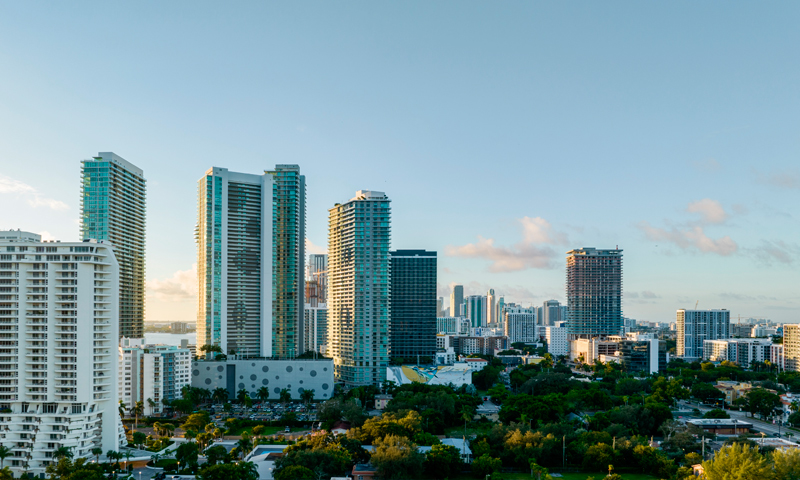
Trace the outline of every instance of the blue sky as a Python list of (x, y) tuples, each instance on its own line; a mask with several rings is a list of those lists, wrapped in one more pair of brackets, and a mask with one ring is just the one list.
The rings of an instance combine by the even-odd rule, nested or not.
[(0, 5), (0, 201), (3, 206), (0, 228), (22, 228), (63, 240), (78, 239), (80, 160), (110, 150), (144, 169), (148, 184), (148, 320), (195, 320), (193, 275), (197, 179), (212, 165), (255, 174), (278, 163), (299, 163), (308, 183), (308, 238), (317, 248), (326, 248), (327, 209), (361, 189), (382, 190), (393, 200), (393, 246), (398, 247), (438, 250), (440, 293), (447, 295), (450, 283), (463, 283), (470, 294), (492, 287), (511, 301), (539, 304), (548, 298), (564, 299), (564, 251), (580, 246), (625, 249), (625, 316), (669, 322), (682, 307), (730, 308), (733, 315), (764, 317), (783, 322), (799, 322), (800, 189), (800, 4), (785, 2), (582, 2), (222, 3), (218, 2), (54, 3), (7, 2)]

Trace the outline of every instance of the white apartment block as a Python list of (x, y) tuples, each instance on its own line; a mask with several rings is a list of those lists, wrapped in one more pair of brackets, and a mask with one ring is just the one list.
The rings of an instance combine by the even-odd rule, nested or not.
[(24, 472), (43, 475), (47, 466), (55, 462), (53, 454), (60, 447), (68, 447), (76, 458), (92, 457), (91, 450), (96, 447), (105, 451), (118, 450), (123, 433), (117, 409), (118, 395), (116, 380), (117, 356), (114, 349), (118, 336), (119, 267), (110, 244), (91, 241), (71, 243), (41, 242), (39, 235), (20, 232), (1, 232), (0, 237), (0, 413), (0, 443), (11, 450), (11, 456), (3, 461), (16, 476)]
[(691, 310), (679, 309), (677, 313), (677, 356), (689, 359), (699, 359), (704, 358), (703, 352), (704, 342), (708, 340), (726, 339), (731, 337), (730, 332), (730, 313), (727, 309), (717, 310)]
[(528, 344), (536, 343), (539, 339), (537, 333), (537, 309), (534, 307), (526, 308), (519, 306), (509, 306), (505, 307), (503, 317), (504, 335), (508, 337), (510, 344), (520, 342)]
[(139, 401), (143, 402), (145, 415), (159, 414), (163, 409), (163, 400), (171, 401), (182, 398), (182, 390), (184, 386), (191, 385), (191, 353), (189, 349), (168, 345), (145, 345), (142, 339), (129, 339), (124, 337), (120, 340), (119, 353), (119, 398), (129, 411)]
[(556, 357), (561, 355), (568, 356), (569, 354), (568, 329), (565, 327), (555, 327), (547, 326), (545, 332), (548, 353)]
[(450, 335), (467, 334), (470, 332), (470, 322), (468, 318), (464, 317), (455, 317), (450, 316), (446, 317), (437, 317), (437, 333), (441, 333)]
[(783, 352), (785, 360), (785, 369), (788, 371), (800, 372), (800, 324), (783, 324), (783, 331), (784, 336), (783, 347)]
[(729, 361), (744, 367), (749, 367), (752, 362), (758, 362), (771, 361), (772, 355), (772, 341), (768, 339), (762, 339), (743, 338), (737, 339), (705, 340), (703, 350), (703, 360), (707, 360), (715, 362)]

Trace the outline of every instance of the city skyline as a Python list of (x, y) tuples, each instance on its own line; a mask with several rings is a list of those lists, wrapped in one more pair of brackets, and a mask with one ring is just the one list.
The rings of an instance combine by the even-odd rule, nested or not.
[[(791, 15), (735, 3), (724, 12), (712, 7), (637, 6), (620, 17), (596, 5), (577, 12), (566, 6), (529, 6), (510, 14), (471, 4), (453, 22), (448, 7), (428, 7), (420, 18), (389, 6), (367, 8), (352, 16), (323, 5), (315, 11), (249, 6), (228, 15), (246, 27), (197, 15), (173, 29), (131, 7), (107, 6), (88, 15), (88, 8), (5, 6), (0, 38), (7, 43), (27, 39), (18, 50), (0, 53), (8, 69), (0, 98), (7, 141), (1, 146), (0, 197), (8, 207), (2, 227), (37, 232), (63, 242), (77, 240), (79, 162), (99, 151), (113, 151), (143, 170), (148, 181), (146, 320), (194, 321), (197, 303), (194, 265), (195, 181), (211, 163), (238, 171), (258, 172), (283, 163), (299, 163), (308, 181), (307, 254), (326, 250), (326, 208), (361, 187), (388, 192), (394, 203), (393, 248), (421, 248), (439, 252), (439, 296), (449, 298), (449, 285), (464, 284), (466, 296), (494, 290), (508, 302), (539, 305), (552, 298), (565, 304), (564, 252), (580, 247), (621, 248), (626, 252), (623, 316), (652, 321), (672, 321), (679, 308), (729, 309), (732, 317), (761, 317), (784, 323), (800, 321), (797, 292), (800, 223), (789, 207), (800, 199), (800, 176), (793, 125), (797, 125), (797, 66), (791, 50), (774, 47), (798, 43)], [(113, 44), (98, 45), (89, 25), (111, 18), (126, 33)], [(257, 62), (228, 54), (247, 42), (265, 47)], [(235, 76), (201, 75), (210, 63), (249, 73)], [(176, 42), (160, 54), (159, 42), (178, 37), (193, 43)], [(492, 181), (474, 172), (491, 164)], [(365, 43), (363, 27), (381, 25)], [(221, 34), (205, 39), (207, 21)], [(103, 64), (106, 76), (85, 75)], [(313, 75), (321, 66), (328, 75)]]

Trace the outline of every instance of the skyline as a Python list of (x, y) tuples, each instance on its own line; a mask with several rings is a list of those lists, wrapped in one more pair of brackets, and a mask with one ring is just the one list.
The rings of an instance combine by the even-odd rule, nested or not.
[[(673, 321), (679, 308), (728, 308), (732, 317), (764, 317), (779, 322), (800, 322), (797, 298), (800, 223), (790, 208), (800, 200), (798, 161), (798, 82), (796, 5), (774, 12), (735, 2), (724, 10), (708, 6), (633, 5), (622, 15), (598, 6), (524, 5), (502, 11), (470, 2), (457, 10), (444, 5), (419, 7), (425, 15), (388, 5), (349, 10), (318, 4), (316, 8), (247, 5), (216, 15), (211, 4), (185, 13), (179, 4), (164, 6), (159, 16), (146, 8), (4, 5), (0, 17), (0, 59), (11, 74), (0, 80), (0, 121), (7, 138), (1, 147), (0, 197), (7, 208), (1, 228), (30, 230), (65, 242), (79, 240), (80, 161), (110, 150), (143, 170), (148, 183), (146, 320), (196, 321), (196, 300), (192, 296), (197, 180), (213, 165), (256, 175), (276, 164), (298, 164), (308, 180), (308, 254), (325, 249), (328, 209), (357, 190), (383, 190), (393, 201), (392, 249), (425, 249), (439, 252), (439, 295), (449, 299), (449, 284), (463, 284), (466, 295), (483, 294), (491, 287), (508, 302), (540, 305), (551, 298), (565, 303), (565, 252), (578, 247), (624, 249), (623, 316), (652, 321)], [(92, 26), (103, 20), (116, 26), (113, 41), (99, 42)]]

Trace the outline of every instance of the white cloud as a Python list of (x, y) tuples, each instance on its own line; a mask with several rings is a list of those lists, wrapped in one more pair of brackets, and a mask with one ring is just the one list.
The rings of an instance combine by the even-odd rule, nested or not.
[(147, 281), (147, 290), (159, 300), (170, 301), (181, 301), (196, 298), (198, 293), (197, 272), (197, 264), (193, 264), (191, 268), (187, 270), (180, 270), (175, 272), (172, 277), (162, 280), (154, 279)]
[(673, 227), (668, 229), (654, 227), (644, 220), (636, 226), (644, 232), (647, 238), (654, 241), (662, 241), (671, 243), (684, 250), (689, 250), (696, 249), (704, 253), (713, 253), (724, 256), (728, 256), (737, 252), (739, 246), (729, 236), (725, 236), (718, 239), (713, 239), (709, 237), (701, 226), (696, 226), (680, 228)]
[(57, 240), (50, 232), (46, 231), (38, 232), (38, 234), (42, 236), (41, 237), (43, 241), (52, 241)]
[(775, 172), (768, 174), (764, 174), (758, 173), (758, 182), (767, 185), (780, 188), (789, 189), (800, 189), (800, 173), (796, 170), (788, 170), (780, 172)]
[(327, 250), (324, 248), (314, 244), (310, 239), (306, 238), (305, 242), (305, 246), (306, 254), (326, 254)]
[(687, 211), (691, 213), (698, 213), (702, 216), (702, 220), (707, 223), (716, 224), (724, 223), (728, 216), (721, 204), (718, 201), (706, 198), (701, 200), (689, 203)]
[(33, 187), (18, 180), (13, 179), (0, 174), (0, 194), (9, 194), (26, 200), (29, 205), (35, 208), (43, 206), (55, 210), (65, 210), (69, 209), (68, 205), (62, 201), (49, 198), (42, 195)]
[(493, 272), (504, 272), (524, 270), (529, 268), (542, 269), (549, 269), (554, 267), (554, 259), (558, 256), (553, 248), (539, 245), (544, 244), (559, 245), (568, 243), (566, 234), (554, 230), (550, 223), (540, 217), (524, 217), (518, 220), (522, 228), (522, 241), (510, 247), (497, 246), (494, 239), (479, 236), (477, 242), (460, 246), (446, 246), (444, 254), (448, 256), (467, 258), (478, 258), (492, 261), (489, 269)]

